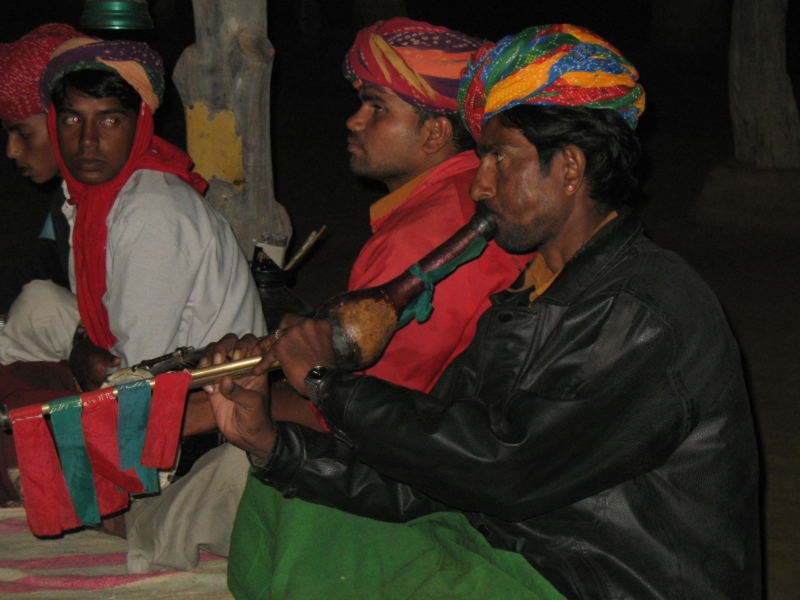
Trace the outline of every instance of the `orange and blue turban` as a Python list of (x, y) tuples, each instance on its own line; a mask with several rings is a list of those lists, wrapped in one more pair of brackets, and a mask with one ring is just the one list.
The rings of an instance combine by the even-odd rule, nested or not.
[(81, 37), (65, 42), (55, 50), (50, 61), (42, 72), (39, 87), (40, 99), (45, 108), (49, 108), (51, 101), (51, 92), (66, 74), (87, 69), (105, 70), (116, 73), (136, 90), (153, 114), (163, 99), (165, 86), (163, 65), (160, 56), (145, 43), (121, 40), (111, 41), (104, 41), (97, 38)]
[(386, 21), (380, 21), (360, 31), (353, 46), (345, 57), (342, 68), (345, 76), (357, 89), (364, 85), (391, 90), (414, 107), (436, 114), (456, 114), (458, 110), (457, 96), (459, 83), (470, 57), (481, 45), (482, 41), (445, 28), (405, 18), (394, 18)]
[(504, 38), (495, 45), (487, 44), (480, 49), (471, 60), (460, 86), (458, 97), (462, 118), (473, 136), (479, 140), (483, 124), (494, 115), (521, 104), (539, 104), (573, 106), (618, 110), (633, 129), (644, 109), (645, 101), (644, 90), (638, 82), (638, 73), (634, 66), (613, 46), (587, 29), (567, 24), (531, 27), (516, 35)]
[(83, 36), (69, 25), (57, 23), (51, 23), (39, 27), (30, 32), (17, 41), (9, 44), (0, 44), (0, 120), (23, 120), (46, 110), (40, 101), (39, 90), (39, 79), (53, 52), (66, 40)]

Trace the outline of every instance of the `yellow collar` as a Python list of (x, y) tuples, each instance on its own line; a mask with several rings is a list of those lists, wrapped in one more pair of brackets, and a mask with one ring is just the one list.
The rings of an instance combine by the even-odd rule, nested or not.
[(415, 189), (430, 173), (433, 168), (422, 173), (405, 184), (382, 198), (370, 206), (370, 222), (373, 223), (384, 217), (404, 203), (408, 199)]
[[(524, 283), (513, 291), (518, 291), (533, 288), (529, 296), (530, 303), (532, 302), (546, 291), (556, 278), (560, 272), (554, 272), (549, 269), (541, 253), (538, 252), (527, 268), (524, 274)], [(596, 234), (602, 228), (619, 215), (616, 211), (612, 211), (594, 231), (592, 235)]]

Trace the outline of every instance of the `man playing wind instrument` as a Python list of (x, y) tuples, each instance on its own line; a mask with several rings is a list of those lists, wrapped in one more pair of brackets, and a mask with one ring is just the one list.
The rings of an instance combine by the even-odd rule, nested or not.
[[(210, 391), (217, 421), (230, 441), (247, 450), (254, 467), (234, 527), (228, 581), (235, 594), (250, 598), (313, 581), (305, 597), (325, 597), (326, 589), (404, 598), (421, 591), (462, 597), (675, 598), (761, 597), (756, 439), (737, 347), (718, 302), (706, 285), (680, 258), (648, 241), (627, 206), (636, 182), (631, 172), (641, 152), (633, 130), (645, 106), (637, 71), (613, 46), (589, 31), (569, 25), (532, 27), (480, 50), (471, 61), (458, 93), (462, 117), (478, 143), (480, 163), (471, 187), (472, 199), (498, 222), (497, 244), (509, 253), (540, 251), (528, 267), (523, 287), (494, 295), (470, 345), (447, 367), (429, 394), (336, 369), (329, 322), (287, 317), (279, 337), (258, 345), (249, 336), (234, 344), (230, 337), (208, 351), (206, 360), (221, 364), (230, 355), (267, 353), (253, 377), (234, 384), (228, 377)], [(308, 395), (334, 434), (319, 433), (301, 425), (271, 421), (263, 371), (277, 359), (297, 393)], [(319, 507), (312, 527), (296, 527), (296, 537), (272, 535), (303, 506)], [(485, 560), (476, 582), (455, 551), (467, 547)], [(356, 538), (326, 524), (344, 519), (361, 533)], [(438, 567), (426, 570), (420, 557), (436, 554)], [(454, 571), (461, 576), (442, 587), (430, 587)], [(406, 548), (417, 543), (425, 551), (409, 556)], [(492, 591), (478, 589), (489, 580)]]

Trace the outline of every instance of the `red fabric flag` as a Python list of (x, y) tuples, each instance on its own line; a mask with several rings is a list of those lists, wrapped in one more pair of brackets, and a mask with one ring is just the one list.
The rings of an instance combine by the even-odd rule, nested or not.
[(129, 491), (138, 484), (136, 491), (143, 491), (143, 487), (135, 475), (123, 473), (120, 469), (116, 432), (117, 412), (116, 401), (111, 389), (102, 389), (80, 395), (83, 405), (82, 426), (87, 452), (92, 466), (93, 476), (100, 514), (104, 516), (127, 508), (129, 501), (128, 493), (118, 490), (118, 487)]
[(191, 379), (191, 373), (187, 371), (165, 373), (156, 376), (143, 453), (142, 454), (142, 466), (164, 469), (171, 469), (174, 465), (178, 445), (188, 389)]
[(71, 502), (54, 443), (42, 413), (40, 404), (35, 404), (10, 411), (9, 416), (12, 422), (14, 440), (22, 482), (28, 524), (33, 534), (39, 536), (52, 536), (61, 534), (65, 530), (80, 527), (80, 523)]
[[(51, 400), (75, 394), (75, 386), (72, 374), (65, 363), (29, 362), (16, 362), (9, 365), (0, 365), (0, 403), (6, 404), (10, 410), (32, 404), (41, 404)], [(0, 501), (18, 500), (19, 496), (15, 486), (7, 474), (7, 468), (18, 467), (13, 435), (0, 435)]]

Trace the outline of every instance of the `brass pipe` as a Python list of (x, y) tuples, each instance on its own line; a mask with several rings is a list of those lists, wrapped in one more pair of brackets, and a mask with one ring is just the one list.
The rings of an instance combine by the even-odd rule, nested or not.
[[(248, 375), (254, 366), (260, 363), (264, 356), (260, 356), (249, 357), (226, 363), (191, 370), (192, 378), (189, 389), (197, 389), (209, 384), (214, 384), (219, 382), (224, 376), (228, 375), (235, 379)], [(267, 369), (271, 371), (280, 369), (280, 363), (276, 361)]]

